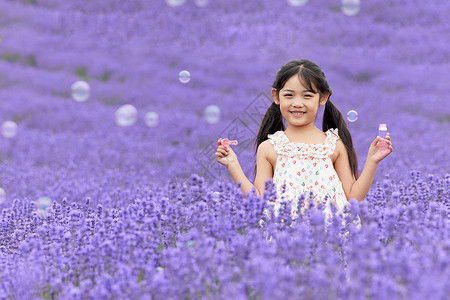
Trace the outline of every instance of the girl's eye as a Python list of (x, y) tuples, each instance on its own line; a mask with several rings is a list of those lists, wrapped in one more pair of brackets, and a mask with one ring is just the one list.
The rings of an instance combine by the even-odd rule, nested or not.
[(292, 94), (286, 94), (283, 96), (288, 97), (292, 96)]

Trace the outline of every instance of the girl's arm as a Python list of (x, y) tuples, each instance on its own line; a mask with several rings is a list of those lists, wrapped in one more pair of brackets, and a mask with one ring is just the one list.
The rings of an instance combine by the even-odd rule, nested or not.
[(354, 198), (360, 202), (366, 197), (373, 182), (379, 162), (393, 151), (391, 140), (388, 132), (386, 139), (388, 146), (388, 151), (382, 155), (377, 144), (380, 139), (379, 135), (372, 143), (369, 149), (364, 168), (358, 180), (356, 180), (351, 171), (346, 148), (341, 140), (338, 140), (336, 148), (339, 154), (334, 164), (335, 169), (342, 183), (344, 191), (348, 200)]
[(271, 146), (269, 140), (262, 142), (258, 147), (256, 154), (256, 169), (255, 186), (247, 178), (242, 170), (236, 155), (231, 147), (225, 148), (220, 145), (220, 138), (217, 144), (218, 146), (216, 154), (216, 160), (220, 163), (227, 167), (228, 171), (236, 184), (241, 183), (241, 190), (244, 198), (254, 187), (259, 198), (262, 196), (264, 192), (266, 180), (273, 177), (272, 165), (270, 163), (267, 158), (267, 154)]
[[(257, 165), (257, 171), (254, 185), (248, 180), (243, 171), (241, 167), (237, 158), (230, 161), (230, 163), (226, 166), (235, 183), (237, 184), (241, 181), (241, 189), (244, 198), (246, 198), (246, 194), (251, 191), (254, 187), (256, 191), (258, 197), (262, 196), (264, 192), (265, 188), (265, 181), (270, 178), (273, 178), (272, 166), (268, 160), (267, 161), (267, 156), (269, 144), (269, 140), (266, 140), (258, 146), (256, 163)], [(231, 155), (235, 155), (232, 152)]]
[(237, 184), (241, 181), (241, 187), (240, 187), (243, 194), (243, 197), (246, 198), (246, 194), (252, 190), (254, 186), (255, 187), (258, 197), (260, 196), (260, 193), (258, 189), (248, 180), (241, 167), (238, 161), (234, 163), (230, 164), (227, 168), (235, 183)]

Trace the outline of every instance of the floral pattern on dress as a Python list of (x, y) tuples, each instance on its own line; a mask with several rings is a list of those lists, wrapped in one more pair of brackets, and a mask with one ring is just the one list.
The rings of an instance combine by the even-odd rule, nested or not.
[[(313, 192), (313, 200), (317, 205), (320, 201), (323, 205), (323, 210), (325, 214), (325, 221), (329, 222), (332, 215), (330, 206), (334, 205), (338, 213), (342, 213), (344, 206), (348, 204), (341, 182), (335, 170), (330, 156), (334, 153), (336, 147), (336, 143), (339, 138), (338, 129), (329, 129), (326, 133), (325, 141), (321, 144), (309, 144), (298, 142), (290, 142), (283, 131), (278, 131), (273, 134), (269, 134), (268, 137), (278, 155), (275, 169), (273, 177), (273, 182), (277, 190), (277, 198), (275, 202), (267, 203), (274, 206), (274, 211), (277, 216), (282, 201), (286, 201), (291, 207), (291, 214), (294, 219), (298, 216), (298, 206), (299, 198), (304, 194), (304, 200), (300, 205), (300, 213), (303, 214), (309, 203), (310, 199), (310, 193)], [(285, 193), (281, 192), (285, 183)], [(270, 215), (267, 210), (266, 213)]]

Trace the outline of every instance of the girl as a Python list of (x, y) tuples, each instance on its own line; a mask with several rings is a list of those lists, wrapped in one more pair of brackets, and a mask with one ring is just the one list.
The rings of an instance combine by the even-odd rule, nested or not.
[[(325, 206), (326, 219), (332, 217), (330, 205), (334, 205), (339, 214), (351, 198), (361, 201), (365, 198), (372, 184), (379, 162), (393, 151), (389, 132), (385, 138), (389, 151), (380, 153), (378, 142), (384, 140), (378, 135), (370, 145), (364, 169), (359, 176), (357, 158), (350, 133), (340, 111), (329, 101), (332, 92), (320, 67), (308, 60), (294, 60), (284, 65), (277, 73), (271, 92), (274, 101), (265, 114), (255, 143), (257, 147), (254, 186), (246, 177), (232, 148), (221, 146), (219, 138), (216, 155), (216, 160), (227, 167), (235, 183), (241, 182), (241, 189), (244, 196), (255, 187), (258, 197), (263, 195), (266, 180), (272, 179), (277, 191), (277, 198), (275, 203), (275, 215), (283, 198), (291, 204), (293, 218), (297, 213), (297, 203), (302, 194), (306, 196), (301, 208), (301, 214), (312, 198), (317, 202), (321, 201)], [(321, 131), (314, 123), (320, 106), (325, 106)], [(288, 125), (285, 130), (282, 116)]]

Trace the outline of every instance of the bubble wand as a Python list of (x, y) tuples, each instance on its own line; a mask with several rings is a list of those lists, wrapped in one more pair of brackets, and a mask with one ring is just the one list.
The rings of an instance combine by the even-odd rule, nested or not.
[(223, 139), (220, 141), (221, 145), (227, 148), (228, 148), (229, 145), (238, 145), (238, 141), (236, 140), (234, 140), (230, 141), (230, 140), (226, 138), (224, 139)]

